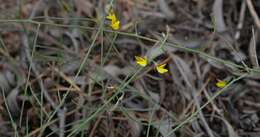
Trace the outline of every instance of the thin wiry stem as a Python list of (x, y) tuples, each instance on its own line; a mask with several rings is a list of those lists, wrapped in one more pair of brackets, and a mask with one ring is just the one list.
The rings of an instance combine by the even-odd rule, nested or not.
[(182, 127), (189, 122), (194, 118), (196, 117), (198, 113), (202, 111), (202, 109), (203, 109), (211, 102), (217, 97), (221, 94), (229, 87), (234, 83), (239, 80), (247, 76), (249, 74), (245, 74), (233, 80), (229, 83), (222, 89), (218, 91), (203, 105), (196, 111), (193, 113), (187, 118), (176, 127), (170, 132), (165, 136), (168, 137), (171, 135), (180, 128)]
[[(217, 62), (222, 63), (225, 65), (233, 67), (237, 69), (244, 69), (253, 73), (260, 73), (260, 69), (252, 68), (245, 68), (244, 66), (236, 64), (230, 61), (224, 60), (211, 55), (199, 50), (195, 49), (188, 48), (184, 46), (180, 45), (176, 43), (171, 43), (167, 42), (166, 41), (165, 46), (168, 46), (179, 49), (180, 50), (192, 53), (198, 54), (203, 57), (211, 59)], [(59, 27), (69, 28), (70, 27), (76, 27), (87, 30), (92, 31), (97, 30), (97, 28), (89, 27), (74, 25), (55, 24), (53, 23), (41, 22), (30, 20), (26, 20), (0, 20), (0, 22), (6, 22), (29, 23), (36, 24), (49, 25)], [(136, 34), (132, 33), (122, 32), (110, 30), (104, 29), (105, 32), (113, 33), (116, 32), (121, 35), (122, 35), (139, 38), (140, 39), (152, 42), (157, 43), (160, 41), (155, 39), (154, 39), (143, 36)]]

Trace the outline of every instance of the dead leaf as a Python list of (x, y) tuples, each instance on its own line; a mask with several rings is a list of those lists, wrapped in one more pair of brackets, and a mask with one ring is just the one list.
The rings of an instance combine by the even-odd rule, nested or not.
[(7, 103), (7, 104), (12, 115), (13, 116), (18, 116), (20, 113), (20, 107), (19, 107), (17, 98), (18, 98), (19, 89), (17, 88), (13, 88), (15, 89), (11, 90), (6, 99)]
[(170, 119), (166, 119), (164, 120), (159, 122), (159, 124), (155, 124), (154, 126), (156, 126), (154, 127), (158, 129), (163, 137), (175, 137), (177, 136), (173, 133), (171, 136), (167, 136), (172, 130), (172, 128), (174, 125), (171, 121)]
[(216, 29), (217, 32), (222, 32), (226, 31), (226, 26), (224, 21), (223, 10), (223, 0), (215, 0), (213, 6), (212, 11), (213, 9), (213, 15), (215, 19)]
[(90, 17), (92, 17), (92, 15), (93, 7), (94, 7), (92, 3), (91, 3), (87, 0), (75, 0), (75, 4), (77, 9), (77, 15), (81, 15), (79, 14), (84, 13)]
[[(130, 118), (128, 121), (129, 124), (131, 128), (131, 132), (130, 130), (132, 137), (139, 137), (141, 134), (143, 128), (141, 124), (137, 122), (134, 121)], [(133, 118), (136, 118), (134, 113), (132, 112), (128, 112), (128, 115)]]

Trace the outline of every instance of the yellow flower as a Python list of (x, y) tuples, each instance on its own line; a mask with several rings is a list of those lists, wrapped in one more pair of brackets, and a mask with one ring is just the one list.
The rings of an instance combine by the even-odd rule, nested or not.
[(112, 20), (110, 25), (113, 30), (118, 30), (120, 27), (120, 21), (116, 20), (114, 21)]
[(162, 74), (168, 72), (167, 68), (166, 70), (165, 68), (166, 64), (161, 64), (163, 65), (157, 65), (156, 68), (157, 71)]
[(106, 17), (106, 19), (112, 20), (111, 21), (110, 25), (113, 30), (118, 30), (120, 27), (120, 21), (117, 19), (115, 14), (112, 9), (111, 9)]
[(226, 82), (224, 81), (218, 81), (216, 84), (216, 85), (218, 88), (222, 88), (226, 86)]
[(145, 58), (139, 56), (135, 56), (136, 61), (135, 62), (139, 65), (143, 67), (145, 67), (148, 63), (147, 58), (143, 57)]

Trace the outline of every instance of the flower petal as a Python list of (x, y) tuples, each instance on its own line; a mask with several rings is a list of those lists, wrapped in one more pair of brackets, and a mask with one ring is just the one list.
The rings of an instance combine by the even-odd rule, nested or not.
[(135, 56), (136, 62), (137, 64), (143, 67), (145, 67), (147, 65), (147, 61), (148, 62), (146, 58), (138, 57), (140, 56)]
[(222, 88), (226, 86), (226, 82), (224, 81), (218, 81), (216, 84), (216, 85), (218, 88)]
[(120, 27), (120, 21), (116, 20), (118, 21), (113, 21), (112, 19), (111, 24), (112, 25), (110, 25), (113, 30), (118, 30)]
[(114, 13), (109, 13), (106, 17), (106, 19), (112, 20), (110, 21), (116, 20), (116, 17)]
[(168, 69), (163, 68), (167, 65), (165, 64), (163, 64), (161, 65), (156, 66), (156, 70), (161, 74), (168, 72)]
[(111, 9), (108, 11), (108, 15), (106, 16), (106, 20), (107, 19), (111, 20), (116, 19), (115, 13), (114, 13), (113, 9)]

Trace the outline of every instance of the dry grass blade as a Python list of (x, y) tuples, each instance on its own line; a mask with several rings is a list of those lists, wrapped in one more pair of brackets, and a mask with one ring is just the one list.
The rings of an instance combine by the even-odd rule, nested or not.
[(187, 118), (172, 130), (170, 131), (172, 132), (168, 133), (166, 137), (168, 137), (175, 132), (180, 128), (182, 127), (189, 122), (195, 117), (196, 117), (199, 112), (208, 105), (208, 104), (222, 93), (231, 85), (237, 81), (247, 76), (249, 74), (245, 74), (235, 79), (230, 82), (222, 89), (216, 92), (210, 99), (211, 100), (209, 100), (196, 111), (193, 113)]
[[(179, 58), (175, 57), (173, 57), (177, 67), (181, 74), (184, 79), (185, 82), (187, 86), (193, 97), (195, 104), (196, 105), (198, 110), (199, 110), (201, 106), (199, 105), (201, 104), (200, 101), (199, 96), (197, 96), (195, 92), (197, 91), (194, 85), (195, 85), (194, 77), (193, 75), (190, 67), (186, 62)], [(210, 137), (214, 137), (214, 136), (211, 129), (210, 128), (206, 120), (202, 111), (199, 111), (199, 115), (205, 128), (207, 132)]]
[(252, 64), (254, 68), (259, 68), (259, 64), (258, 59), (256, 46), (257, 44), (255, 43), (258, 43), (259, 37), (259, 31), (257, 30), (255, 31), (252, 27), (252, 36), (251, 40), (249, 44), (249, 48), (250, 58)]
[(55, 72), (57, 73), (65, 80), (76, 89), (76, 91), (82, 92), (81, 91), (80, 87), (77, 86), (73, 80), (66, 76), (66, 75), (56, 68), (54, 68)]
[(20, 92), (18, 88), (13, 88), (15, 89), (11, 90), (6, 99), (8, 105), (10, 109), (11, 114), (14, 116), (18, 116), (20, 112), (20, 108), (18, 104), (18, 96), (19, 92)]
[(215, 0), (213, 6), (213, 10), (212, 8), (213, 12), (213, 15), (216, 21), (216, 31), (219, 32), (224, 32), (226, 29), (226, 27), (223, 14), (223, 0)]
[(260, 28), (260, 20), (258, 14), (257, 16), (257, 12), (256, 12), (254, 7), (252, 3), (252, 0), (246, 0), (247, 5), (251, 14), (251, 15), (253, 18), (255, 22), (255, 24), (258, 28), (259, 30)]
[(232, 126), (228, 121), (226, 121), (228, 120), (223, 117), (215, 116), (215, 115), (212, 117), (219, 119), (223, 121), (226, 126), (226, 128), (228, 131), (228, 133), (229, 137), (240, 137), (237, 133), (236, 131), (235, 133), (235, 130)]
[(65, 127), (66, 115), (65, 115), (67, 111), (67, 109), (66, 108), (62, 108), (64, 109), (60, 109), (62, 110), (58, 112), (59, 120), (59, 137), (64, 137), (65, 135)]

